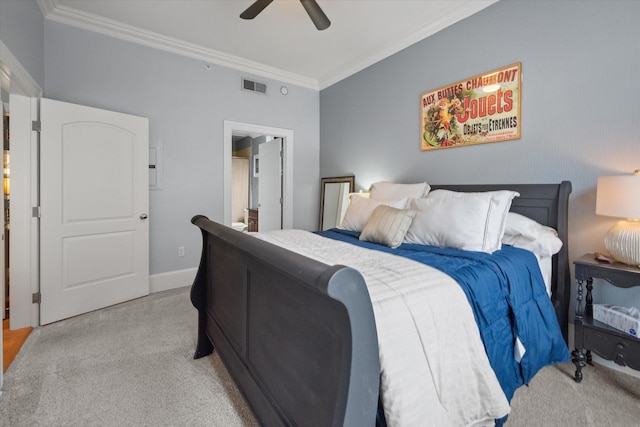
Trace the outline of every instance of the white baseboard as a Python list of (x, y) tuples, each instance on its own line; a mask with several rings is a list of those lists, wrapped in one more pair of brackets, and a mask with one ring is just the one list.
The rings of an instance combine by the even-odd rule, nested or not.
[(153, 293), (192, 285), (198, 269), (196, 268), (192, 268), (190, 269), (186, 269), (152, 275), (149, 275), (150, 293)]

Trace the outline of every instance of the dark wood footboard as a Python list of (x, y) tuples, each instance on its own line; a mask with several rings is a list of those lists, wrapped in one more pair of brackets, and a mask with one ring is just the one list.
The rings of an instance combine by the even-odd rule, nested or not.
[(378, 346), (373, 312), (367, 288), (360, 273), (345, 266), (328, 266), (209, 220), (203, 216), (196, 216), (191, 221), (202, 230), (203, 248), (199, 269), (191, 291), (191, 301), (199, 311), (198, 342), (194, 358), (206, 356), (215, 348), (260, 422), (266, 426), (374, 426), (378, 399), (379, 377)]

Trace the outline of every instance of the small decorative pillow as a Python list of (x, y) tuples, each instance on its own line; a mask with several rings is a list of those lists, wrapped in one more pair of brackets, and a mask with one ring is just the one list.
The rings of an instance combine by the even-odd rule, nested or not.
[(370, 198), (381, 200), (394, 200), (406, 198), (423, 198), (428, 194), (430, 187), (426, 182), (411, 184), (401, 184), (389, 182), (376, 182), (370, 186)]
[(400, 209), (404, 209), (407, 203), (407, 199), (393, 200), (375, 200), (357, 195), (356, 193), (351, 196), (349, 205), (339, 228), (352, 231), (361, 232), (375, 208), (381, 205), (386, 205)]
[(558, 237), (556, 230), (550, 227), (542, 225), (535, 221), (522, 215), (510, 211), (507, 215), (505, 223), (505, 230), (502, 243), (513, 246), (529, 250), (542, 257), (550, 257), (560, 251), (563, 243)]
[(391, 248), (397, 248), (402, 243), (414, 217), (416, 216), (416, 211), (405, 209), (399, 209), (384, 205), (378, 205), (374, 210), (363, 229), (359, 238), (362, 241), (367, 241), (387, 246)]
[(412, 200), (410, 207), (418, 212), (405, 238), (408, 243), (414, 243), (492, 253), (500, 248), (504, 231), (506, 215), (511, 205), (511, 200), (520, 193), (506, 190), (486, 192), (467, 193), (444, 190), (436, 190), (429, 193), (428, 198)]

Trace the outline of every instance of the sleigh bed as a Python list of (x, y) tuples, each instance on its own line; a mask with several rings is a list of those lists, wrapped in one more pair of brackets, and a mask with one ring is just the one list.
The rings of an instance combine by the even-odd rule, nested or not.
[[(394, 369), (404, 364), (414, 369), (408, 352), (394, 347), (394, 339), (404, 333), (392, 330), (401, 323), (380, 323), (381, 311), (393, 312), (420, 301), (433, 300), (412, 288), (417, 267), (419, 245), (403, 244), (397, 249), (407, 251), (409, 259), (397, 257), (392, 249), (365, 242), (353, 250), (360, 254), (360, 261), (343, 258), (342, 252), (358, 244), (358, 234), (337, 230), (315, 234), (295, 230), (257, 238), (209, 220), (203, 216), (196, 216), (191, 220), (202, 231), (203, 247), (200, 265), (191, 292), (191, 301), (198, 311), (198, 341), (194, 358), (207, 356), (216, 350), (261, 424), (267, 426), (349, 426), (386, 425), (385, 412), (402, 414), (424, 406), (429, 414), (442, 411), (446, 418), (449, 407), (429, 409), (429, 395), (415, 405), (409, 400), (392, 400), (399, 388)], [(522, 293), (500, 297), (496, 301), (507, 300), (501, 314), (515, 323), (501, 327), (516, 338), (506, 344), (524, 348), (523, 355), (509, 347), (507, 359), (500, 359), (505, 351), (488, 342), (490, 336), (499, 334), (492, 329), (502, 319), (482, 327), (493, 314), (485, 308), (498, 306), (481, 294), (475, 301), (475, 294), (488, 286), (463, 288), (473, 310), (468, 310), (475, 326), (456, 327), (459, 318), (469, 317), (464, 310), (450, 310), (435, 303), (425, 318), (452, 315), (441, 333), (429, 327), (416, 339), (424, 341), (418, 353), (430, 358), (426, 375), (409, 374), (410, 385), (419, 388), (425, 376), (435, 392), (431, 397), (435, 402), (450, 401), (462, 411), (474, 411), (472, 402), (460, 392), (479, 395), (482, 402), (492, 391), (483, 389), (485, 382), (493, 381), (503, 388), (494, 408), (479, 407), (476, 414), (460, 413), (464, 425), (487, 425), (487, 419), (503, 420), (509, 410), (500, 400), (509, 401), (516, 387), (529, 380), (542, 366), (566, 360), (568, 353), (566, 347), (570, 285), (567, 240), (567, 212), (571, 183), (565, 181), (559, 184), (481, 185), (431, 185), (431, 191), (439, 189), (462, 193), (488, 192), (508, 189), (520, 194), (511, 201), (510, 210), (556, 230), (563, 247), (549, 259), (548, 301), (542, 301), (538, 288), (534, 311), (549, 312), (539, 323), (551, 331), (553, 343), (538, 343), (530, 337), (539, 335), (538, 327), (518, 322), (518, 317), (530, 315), (531, 307), (524, 309), (524, 315), (512, 310), (523, 301)], [(447, 249), (428, 248), (427, 258), (451, 256), (460, 261), (445, 261), (442, 266), (425, 271), (437, 278), (474, 274), (472, 267), (484, 263), (492, 268), (497, 258), (510, 256), (511, 246), (502, 246), (501, 250), (489, 255), (479, 252), (479, 258), (468, 258), (472, 251), (460, 251), (450, 254)], [(406, 266), (405, 293), (391, 305), (385, 283), (382, 291), (367, 287), (381, 275), (396, 275), (396, 270), (389, 274), (377, 257), (392, 257), (395, 266)], [(461, 340), (446, 341), (450, 334), (447, 329), (462, 329), (470, 337), (478, 336), (482, 355), (469, 362), (456, 349)], [(507, 262), (515, 266), (534, 256), (527, 251), (513, 247), (515, 259)], [(463, 264), (462, 273), (448, 273), (449, 264)], [(458, 387), (440, 384), (459, 374)], [(403, 425), (404, 414), (390, 420), (389, 425)], [(373, 271), (344, 266), (372, 264)], [(395, 351), (400, 360), (390, 365), (390, 354)], [(418, 322), (416, 315), (408, 311), (407, 321)], [(379, 347), (391, 352), (382, 358)], [(510, 268), (498, 267), (497, 276)], [(537, 266), (531, 276), (540, 276)], [(506, 364), (511, 372), (500, 372)], [(440, 364), (446, 368), (432, 372)], [(471, 369), (474, 375), (467, 375), (465, 369)], [(320, 253), (311, 252), (316, 245)], [(507, 287), (515, 286), (507, 280)]]

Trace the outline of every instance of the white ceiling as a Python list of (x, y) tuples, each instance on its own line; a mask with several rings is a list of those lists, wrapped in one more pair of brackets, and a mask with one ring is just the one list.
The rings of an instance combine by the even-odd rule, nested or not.
[(322, 32), (316, 29), (298, 0), (275, 0), (253, 20), (243, 20), (238, 17), (255, 0), (37, 0), (47, 19), (71, 25), (192, 57), (207, 63), (222, 65), (270, 78), (315, 89), (323, 89), (384, 58), (446, 27), (483, 9), (499, 0), (316, 0), (331, 21), (331, 26)]

